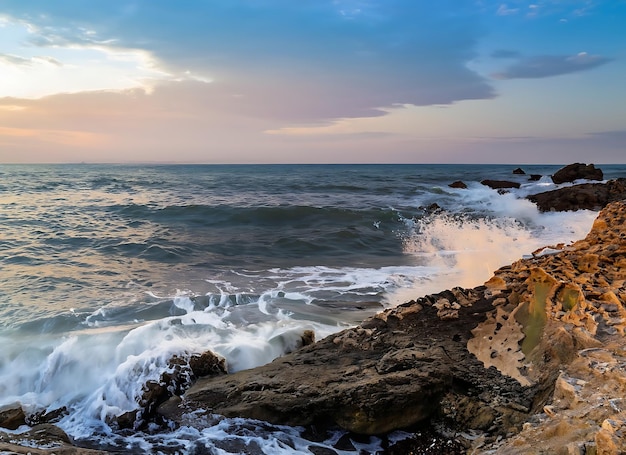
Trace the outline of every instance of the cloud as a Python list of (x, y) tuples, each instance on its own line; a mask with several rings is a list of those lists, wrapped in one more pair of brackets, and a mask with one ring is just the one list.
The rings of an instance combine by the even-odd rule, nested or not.
[(383, 2), (360, 0), (218, 0), (210, 2), (191, 0), (182, 5), (144, 0), (130, 2), (83, 2), (76, 0), (57, 2), (33, 0), (26, 6), (23, 0), (6, 0), (2, 7), (6, 13), (31, 23), (36, 31), (30, 39), (30, 44), (42, 47), (75, 46), (141, 50), (151, 57), (153, 67), (175, 79), (191, 74), (198, 80), (210, 80), (229, 99), (228, 110), (238, 109), (242, 115), (265, 115), (293, 122), (322, 122), (337, 118), (385, 115), (381, 108), (405, 104), (421, 105), (450, 104), (461, 100), (493, 98), (495, 93), (490, 81), (468, 67), (467, 63), (476, 57), (475, 47), (485, 32), (470, 0), (439, 0), (435, 2), (416, 2), (412, 0), (387, 0)]
[(2, 63), (14, 66), (26, 66), (31, 65), (32, 61), (31, 59), (13, 55), (9, 54), (0, 54), (0, 63)]
[(55, 66), (63, 66), (61, 62), (56, 59), (52, 57), (47, 56), (23, 57), (15, 55), (9, 54), (0, 54), (0, 62), (10, 66), (22, 66), (27, 67), (42, 63), (46, 63), (51, 64)]
[(518, 13), (519, 12), (519, 8), (510, 8), (505, 4), (500, 4), (500, 5), (496, 13), (497, 15), (502, 16), (513, 15)]
[(529, 57), (524, 57), (501, 72), (496, 73), (491, 76), (497, 79), (542, 78), (556, 76), (575, 72), (587, 70), (603, 65), (612, 61), (612, 59), (604, 56), (587, 54), (586, 52), (582, 52), (573, 56), (559, 55), (549, 55)]

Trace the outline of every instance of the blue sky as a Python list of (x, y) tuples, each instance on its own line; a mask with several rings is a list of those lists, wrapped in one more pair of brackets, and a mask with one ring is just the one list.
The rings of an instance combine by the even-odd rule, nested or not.
[(210, 163), (269, 162), (428, 162), (567, 163), (571, 162), (626, 163), (626, 32), (626, 0), (511, 0), (507, 2), (480, 0), (189, 0), (182, 2), (159, 0), (108, 1), (60, 0), (0, 0), (0, 162), (203, 162)]

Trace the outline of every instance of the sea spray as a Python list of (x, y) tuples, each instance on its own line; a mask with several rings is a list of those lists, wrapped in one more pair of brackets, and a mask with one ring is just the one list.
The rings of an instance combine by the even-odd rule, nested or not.
[[(539, 182), (529, 182), (527, 176), (511, 176), (512, 166), (422, 165), (354, 166), (41, 166), (3, 167), (0, 215), (3, 225), (0, 262), (0, 343), (0, 405), (20, 404), (28, 413), (65, 408), (60, 426), (82, 444), (131, 452), (312, 453), (311, 447), (330, 450), (343, 433), (312, 443), (297, 429), (211, 415), (191, 416), (205, 425), (167, 429), (152, 427), (145, 433), (124, 434), (110, 426), (112, 416), (137, 408), (144, 382), (160, 378), (171, 357), (212, 351), (224, 357), (231, 372), (263, 364), (295, 348), (303, 331), (314, 330), (317, 340), (357, 324), (384, 308), (455, 286), (473, 287), (488, 279), (495, 269), (545, 246), (584, 238), (595, 216), (594, 212), (540, 213), (523, 196), (555, 187), (548, 177), (557, 167), (528, 165), (526, 172), (545, 175)], [(482, 178), (515, 179), (521, 187), (503, 195), (478, 183)], [(370, 453), (380, 449), (380, 440), (352, 446)], [(464, 179), (468, 190), (449, 189), (449, 182)], [(612, 167), (605, 175), (626, 176), (626, 167)], [(444, 210), (435, 214), (424, 208), (438, 203)]]
[(403, 235), (405, 253), (418, 257), (424, 265), (438, 270), (428, 281), (419, 283), (418, 287), (406, 287), (398, 291), (392, 298), (398, 303), (424, 295), (439, 292), (454, 286), (469, 288), (480, 285), (488, 279), (496, 269), (530, 254), (539, 248), (560, 243), (567, 244), (584, 237), (591, 227), (597, 212), (589, 211), (540, 213), (528, 200), (521, 200), (509, 195), (494, 198), (492, 189), (482, 192), (488, 198), (473, 194), (474, 202), (471, 210), (463, 213), (440, 211), (419, 219), (404, 220), (408, 230)]

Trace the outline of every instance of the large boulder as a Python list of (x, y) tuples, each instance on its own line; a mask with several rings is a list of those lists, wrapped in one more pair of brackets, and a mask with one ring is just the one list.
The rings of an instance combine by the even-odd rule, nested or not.
[(626, 199), (626, 178), (621, 178), (602, 183), (588, 183), (571, 186), (532, 195), (528, 196), (528, 199), (537, 204), (540, 211), (572, 211), (584, 209), (595, 210), (599, 210), (611, 202)]
[(12, 430), (14, 430), (23, 425), (26, 425), (26, 415), (22, 407), (18, 402), (14, 404), (0, 408), (0, 427)]
[[(541, 443), (541, 450), (556, 454), (563, 446), (563, 436), (574, 442), (583, 433), (598, 447), (619, 447), (625, 415), (622, 399), (626, 399), (626, 380), (604, 387), (602, 371), (625, 376), (620, 366), (624, 363), (626, 320), (626, 203), (618, 202), (603, 210), (586, 238), (560, 251), (538, 254), (498, 270), (486, 284), (470, 290), (457, 288), (418, 299), (382, 312), (353, 329), (346, 330), (255, 369), (199, 380), (181, 397), (167, 402), (158, 410), (176, 423), (195, 425), (191, 417), (206, 412), (259, 419), (279, 424), (300, 425), (336, 425), (356, 433), (377, 434), (407, 427), (427, 419), (441, 419), (460, 433), (473, 430), (486, 432), (481, 444), (496, 442), (495, 435), (510, 435), (533, 427), (534, 433), (519, 444)], [(541, 416), (562, 408), (576, 414), (581, 421), (572, 434), (548, 427), (541, 433)], [(574, 392), (585, 391), (586, 383), (593, 400), (580, 407)], [(580, 361), (593, 368), (582, 382), (576, 382)], [(513, 443), (500, 453), (517, 453)], [(533, 413), (536, 424), (526, 423)], [(536, 447), (524, 453), (536, 453)]]
[(95, 450), (74, 446), (66, 433), (56, 426), (49, 424), (42, 424), (35, 426), (26, 432), (17, 434), (13, 433), (8, 434), (0, 432), (0, 453), (5, 454), (18, 455), (107, 455), (111, 452), (100, 450)]
[[(413, 425), (438, 413), (443, 396), (471, 395), (466, 404), (478, 412), (495, 401), (501, 404), (497, 410), (491, 409), (489, 425), (496, 420), (521, 422), (517, 415), (525, 415), (533, 406), (534, 387), (526, 387), (495, 369), (488, 369), (465, 347), (472, 336), (471, 329), (485, 321), (494, 309), (493, 298), (485, 296), (483, 288), (476, 290), (455, 289), (419, 299), (382, 313), (366, 321), (358, 328), (346, 330), (276, 360), (268, 365), (223, 376), (198, 380), (180, 399), (171, 400), (158, 410), (164, 417), (187, 425), (184, 415), (196, 410), (209, 409), (215, 413), (231, 417), (246, 417), (287, 425), (336, 425), (355, 433), (378, 434)], [(484, 419), (476, 425), (487, 425)]]
[(566, 166), (560, 169), (552, 176), (552, 180), (555, 184), (559, 184), (573, 182), (576, 180), (603, 180), (603, 173), (601, 169), (597, 168), (592, 164), (574, 163)]

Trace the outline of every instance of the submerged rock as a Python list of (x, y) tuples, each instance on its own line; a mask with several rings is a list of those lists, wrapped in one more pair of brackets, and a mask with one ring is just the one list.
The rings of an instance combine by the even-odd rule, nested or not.
[[(197, 381), (180, 399), (170, 400), (158, 411), (175, 422), (189, 424), (188, 413), (210, 412), (233, 417), (239, 416), (292, 425), (336, 425), (355, 433), (378, 434), (404, 428), (429, 419), (440, 421), (457, 432), (482, 431), (485, 436), (464, 440), (465, 446), (479, 454), (483, 449), (498, 453), (557, 453), (569, 447), (594, 447), (597, 453), (619, 453), (623, 448), (626, 401), (626, 348), (624, 341), (626, 320), (626, 204), (617, 201), (601, 212), (586, 238), (554, 253), (523, 259), (497, 271), (485, 285), (472, 289), (456, 288), (412, 301), (374, 316), (356, 328), (343, 331), (258, 368)], [(564, 419), (551, 423), (562, 414)]]
[(456, 181), (448, 185), (449, 187), (459, 189), (467, 189), (467, 184), (466, 184), (462, 181)]

